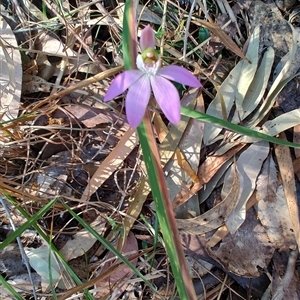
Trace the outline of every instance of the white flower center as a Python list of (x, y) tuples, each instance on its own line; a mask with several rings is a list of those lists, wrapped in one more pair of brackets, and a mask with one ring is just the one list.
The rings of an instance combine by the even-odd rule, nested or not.
[(145, 63), (141, 55), (139, 53), (136, 60), (137, 68), (145, 74), (147, 74), (149, 76), (155, 76), (160, 66), (160, 60), (158, 60), (152, 65), (154, 66), (150, 66), (146, 64)]

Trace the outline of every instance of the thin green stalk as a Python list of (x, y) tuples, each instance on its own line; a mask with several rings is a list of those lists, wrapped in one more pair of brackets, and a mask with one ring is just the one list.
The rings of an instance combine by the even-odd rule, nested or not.
[(195, 292), (189, 273), (186, 263), (182, 242), (180, 237), (170, 199), (166, 184), (163, 170), (161, 166), (159, 155), (154, 137), (150, 120), (146, 114), (144, 119), (137, 129), (143, 154), (153, 198), (155, 203), (157, 215), (163, 236), (166, 249), (172, 269), (180, 299), (197, 299)]
[[(163, 236), (166, 249), (169, 258), (180, 299), (185, 300), (189, 300), (197, 299), (187, 266), (180, 236), (178, 231), (174, 214), (168, 192), (163, 171), (161, 165), (156, 143), (152, 129), (150, 120), (146, 114), (142, 122), (137, 129), (149, 180), (149, 182), (156, 207), (156, 211)], [(135, 69), (136, 65), (135, 60), (137, 55), (136, 34), (136, 16), (135, 16), (137, 0), (127, 0), (125, 4), (123, 27), (123, 52), (125, 69)]]

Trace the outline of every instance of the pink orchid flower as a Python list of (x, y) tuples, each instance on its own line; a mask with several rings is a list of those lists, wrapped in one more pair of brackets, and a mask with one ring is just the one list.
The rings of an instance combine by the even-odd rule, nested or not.
[(109, 101), (121, 94), (128, 88), (128, 91), (125, 102), (127, 119), (130, 125), (135, 128), (139, 125), (143, 118), (149, 101), (152, 89), (155, 98), (164, 114), (171, 123), (177, 125), (180, 120), (180, 98), (177, 89), (169, 80), (174, 81), (192, 87), (201, 87), (199, 80), (187, 70), (182, 67), (171, 65), (160, 68), (160, 57), (155, 51), (155, 39), (153, 29), (148, 25), (143, 30), (141, 34), (140, 43), (142, 54), (137, 56), (136, 63), (138, 70), (127, 70), (117, 76), (112, 83), (104, 97), (104, 101)]

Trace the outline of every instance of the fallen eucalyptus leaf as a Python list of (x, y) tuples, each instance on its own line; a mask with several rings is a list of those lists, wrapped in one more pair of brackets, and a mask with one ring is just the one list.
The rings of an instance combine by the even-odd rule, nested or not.
[(23, 75), (21, 56), (19, 51), (13, 48), (13, 47), (17, 48), (18, 46), (14, 33), (6, 22), (0, 14), (0, 31), (1, 33), (0, 42), (0, 101), (1, 107), (0, 114), (2, 117), (2, 121), (5, 121), (13, 119), (17, 117), (19, 112), (22, 82), (22, 73)]
[[(267, 156), (269, 152), (269, 143), (264, 141), (260, 141), (253, 144), (242, 153), (239, 157), (236, 163), (236, 167), (239, 174), (240, 186), (238, 201), (235, 207), (231, 213), (226, 220), (226, 225), (229, 230), (232, 234), (241, 226), (244, 221), (246, 217), (246, 205), (248, 200), (254, 191), (256, 186), (256, 181), (261, 169), (263, 163)], [(224, 185), (222, 191), (222, 195), (227, 190), (231, 188), (231, 181), (227, 181), (225, 176)], [(229, 177), (231, 170), (227, 171)]]

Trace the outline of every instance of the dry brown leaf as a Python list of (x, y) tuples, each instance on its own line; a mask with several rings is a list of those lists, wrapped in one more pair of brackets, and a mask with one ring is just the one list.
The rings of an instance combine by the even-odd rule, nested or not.
[[(240, 227), (246, 217), (246, 204), (248, 200), (255, 190), (257, 178), (261, 170), (262, 164), (266, 158), (269, 152), (269, 143), (265, 141), (259, 141), (249, 146), (246, 150), (241, 153), (236, 162), (237, 171), (239, 175), (240, 185), (238, 200), (233, 210), (226, 220), (226, 225), (232, 234)], [(225, 178), (223, 187), (222, 192), (227, 188), (227, 190), (231, 188), (231, 183), (226, 183), (226, 177), (230, 170), (228, 170)]]
[[(298, 125), (294, 127), (293, 134), (293, 142), (299, 144), (300, 144), (300, 125)], [(300, 149), (294, 149), (295, 157), (298, 158), (300, 157)], [(300, 172), (298, 171), (295, 172), (295, 173), (298, 179), (299, 181), (300, 179)]]
[(218, 171), (219, 167), (225, 163), (225, 162), (236, 154), (243, 148), (247, 145), (245, 144), (241, 144), (231, 149), (223, 155), (221, 156), (216, 156), (212, 155), (207, 157), (205, 161), (203, 162), (199, 168), (198, 175), (200, 181), (204, 184), (210, 180), (214, 174)]
[(274, 201), (276, 196), (277, 184), (277, 171), (275, 163), (273, 158), (270, 154), (269, 156), (265, 161), (262, 167), (261, 173), (258, 177), (256, 187), (258, 200), (262, 200), (270, 202)]
[(201, 165), (198, 172), (199, 182), (194, 183), (192, 184), (188, 184), (181, 189), (181, 190), (176, 196), (173, 202), (173, 207), (174, 209), (186, 202), (191, 197), (203, 187), (205, 183), (209, 182), (209, 181), (217, 172), (222, 165), (231, 158), (247, 144), (241, 144), (232, 148), (222, 156), (209, 156)]
[(64, 106), (64, 109), (70, 113), (86, 126), (88, 128), (95, 128), (97, 125), (98, 129), (100, 126), (105, 127), (109, 125), (114, 124), (119, 121), (120, 125), (124, 125), (124, 128), (122, 128), (122, 131), (126, 132), (129, 128), (129, 125), (123, 121), (123, 119), (117, 114), (111, 111), (97, 108), (88, 106), (82, 104), (78, 105), (74, 104), (76, 105)]
[(131, 152), (137, 144), (136, 129), (130, 128), (122, 137), (117, 145), (109, 155), (105, 159), (94, 174), (84, 191), (81, 200), (84, 201), (88, 201), (91, 195), (96, 192), (99, 187), (106, 181), (113, 172), (117, 170), (124, 160)]
[(213, 248), (207, 246), (206, 249), (210, 256), (217, 261), (228, 271), (240, 276), (251, 277), (257, 277), (261, 275), (261, 269), (267, 268), (275, 250), (275, 248), (270, 245), (269, 239), (263, 227), (257, 218), (253, 209), (250, 209), (247, 213), (247, 217), (245, 221), (234, 235), (228, 234), (222, 241), (222, 242)]
[(210, 196), (216, 188), (222, 184), (224, 179), (224, 174), (228, 168), (232, 165), (233, 161), (233, 158), (231, 158), (221, 166), (216, 174), (211, 178), (209, 182), (205, 184), (205, 188), (202, 189), (198, 192), (200, 203), (204, 203)]
[(148, 183), (146, 178), (142, 177), (138, 188), (135, 194), (133, 201), (130, 201), (129, 206), (124, 217), (122, 224), (124, 231), (124, 233), (120, 236), (117, 249), (121, 249), (134, 223), (140, 214), (140, 213), (147, 198), (147, 197), (151, 190)]
[(203, 260), (196, 258), (192, 256), (186, 256), (186, 259), (190, 274), (191, 278), (198, 278), (203, 276), (207, 274), (213, 267), (213, 265)]
[[(178, 147), (175, 151), (175, 158), (165, 166), (165, 169), (168, 173), (166, 180), (171, 200), (175, 197), (183, 183), (195, 183), (200, 181), (197, 176), (197, 172), (199, 165), (203, 131), (204, 129), (204, 124), (196, 120), (183, 117), (182, 120), (186, 119), (187, 121), (185, 129), (181, 131), (178, 131), (178, 128), (172, 127), (171, 129), (172, 133), (181, 132)], [(195, 194), (191, 199), (182, 206), (177, 208), (175, 214), (177, 218), (187, 218), (191, 215), (196, 216), (200, 214), (200, 211), (198, 195)], [(202, 95), (195, 98), (196, 104), (193, 100), (191, 103), (194, 109), (198, 111), (204, 111), (204, 104)], [(196, 96), (198, 92), (196, 89)], [(187, 101), (187, 98), (183, 99)]]
[[(73, 235), (72, 239), (68, 240), (66, 244), (60, 249), (60, 254), (64, 257), (66, 261), (76, 258), (85, 254), (94, 244), (97, 240), (97, 238), (91, 233), (86, 229), (85, 228), (80, 230)], [(98, 216), (90, 225), (98, 234), (102, 236), (105, 229), (106, 224), (106, 220), (102, 217)]]
[(231, 177), (227, 179), (231, 182), (231, 189), (229, 190), (225, 199), (217, 205), (208, 211), (201, 215), (195, 218), (186, 220), (182, 220), (178, 219), (177, 222), (178, 229), (182, 232), (191, 234), (200, 235), (218, 228), (223, 225), (228, 217), (231, 213), (237, 203), (240, 189), (240, 183), (237, 171), (234, 164), (232, 167)]
[[(95, 283), (95, 288), (104, 288), (96, 294), (97, 299), (105, 296), (110, 295), (111, 299), (118, 299), (118, 297), (126, 288), (128, 284), (127, 281), (133, 275), (133, 271), (128, 266), (124, 266), (116, 272), (109, 276)], [(138, 252), (138, 244), (134, 235), (131, 231), (126, 240), (121, 252), (129, 261), (131, 258), (135, 258), (131, 262), (136, 267), (138, 259), (137, 260), (136, 256)], [(106, 271), (111, 268), (120, 262), (119, 258), (114, 260), (110, 260), (104, 264), (100, 274)], [(107, 255), (106, 259), (112, 259), (114, 256), (111, 252)]]
[(260, 221), (264, 227), (272, 245), (274, 247), (280, 251), (289, 251), (291, 245), (295, 245), (295, 236), (292, 230), (293, 225), (292, 224), (283, 189), (283, 185), (280, 185), (276, 192), (275, 198), (273, 198), (269, 202), (267, 198), (259, 200), (256, 207), (258, 217)]
[(67, 57), (77, 57), (78, 53), (69, 48), (66, 48), (64, 44), (52, 33), (49, 31), (45, 31), (39, 36), (39, 40), (41, 44), (42, 50), (42, 51), (48, 55), (52, 56), (56, 56), (62, 57), (60, 56)]
[[(291, 157), (290, 149), (288, 147), (280, 145), (275, 145), (275, 152), (278, 164), (283, 186), (286, 200), (289, 211), (295, 237), (297, 242), (298, 248), (300, 247), (300, 231), (299, 216), (299, 212), (297, 200), (295, 179), (294, 174), (293, 163)], [(280, 137), (285, 140), (285, 134), (281, 132)]]
[(185, 220), (177, 220), (178, 228), (185, 232), (199, 235), (219, 227), (224, 224), (225, 220), (228, 228), (233, 232), (240, 226), (245, 218), (247, 200), (250, 198), (254, 191), (257, 176), (261, 169), (261, 165), (269, 151), (268, 143), (262, 141), (254, 144), (241, 154), (237, 161), (237, 171), (234, 164), (227, 173), (227, 177), (225, 177), (222, 193), (223, 198), (226, 197), (225, 200), (207, 212), (196, 218)]
[[(229, 231), (225, 224), (223, 226), (217, 229), (217, 230), (207, 243), (207, 247), (213, 248), (214, 247), (228, 234), (229, 234)], [(246, 211), (247, 211), (254, 206), (257, 202), (256, 196), (256, 192), (254, 192), (251, 196), (247, 203), (246, 207)]]

